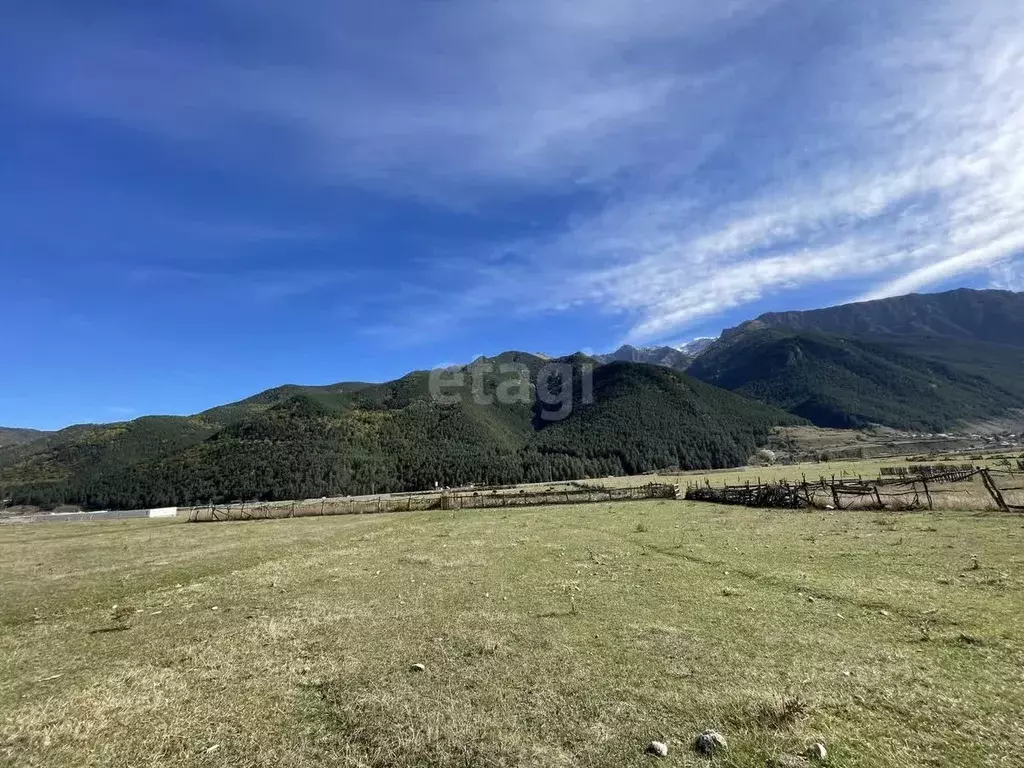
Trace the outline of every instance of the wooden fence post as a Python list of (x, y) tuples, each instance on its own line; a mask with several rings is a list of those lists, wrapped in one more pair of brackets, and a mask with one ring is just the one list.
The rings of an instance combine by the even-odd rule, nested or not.
[(983, 479), (985, 486), (1001, 511), (1010, 512), (1004, 498), (992, 479), (988, 468), (982, 469), (980, 473)]
[[(928, 504), (929, 510), (934, 510), (933, 502), (928, 485), (927, 481), (922, 475), (922, 483)], [(916, 483), (915, 485), (915, 491), (916, 489)]]

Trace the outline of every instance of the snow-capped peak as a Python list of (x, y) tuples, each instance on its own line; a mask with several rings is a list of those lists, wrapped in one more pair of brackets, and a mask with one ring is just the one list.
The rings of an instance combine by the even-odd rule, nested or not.
[(691, 357), (697, 357), (709, 347), (713, 343), (717, 341), (717, 337), (700, 337), (675, 346), (676, 349)]

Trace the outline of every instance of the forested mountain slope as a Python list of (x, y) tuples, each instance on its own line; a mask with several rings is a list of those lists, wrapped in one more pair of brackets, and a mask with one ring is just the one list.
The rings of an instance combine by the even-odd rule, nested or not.
[(938, 351), (931, 358), (921, 355), (918, 342), (905, 341), (904, 349), (895, 344), (822, 334), (763, 329), (743, 331), (704, 353), (689, 370), (690, 374), (704, 381), (786, 409), (823, 427), (854, 428), (877, 424), (918, 431), (942, 432), (976, 419), (1022, 407), (1021, 384), (1000, 386), (997, 380), (976, 373), (983, 358), (992, 372), (1003, 373), (1022, 357), (1020, 351), (994, 347), (959, 366), (945, 362)]
[(48, 434), (44, 431), (29, 429), (0, 427), (0, 449), (12, 446), (27, 444), (43, 438)]
[(663, 367), (614, 363), (596, 369), (594, 380), (594, 406), (574, 409), (567, 419), (555, 422), (542, 429), (530, 449), (548, 457), (549, 465), (559, 456), (580, 471), (594, 475), (629, 474), (669, 467), (712, 468), (743, 464), (775, 425), (799, 423), (799, 419), (788, 419), (775, 408), (760, 404)]
[[(599, 359), (576, 355), (556, 361), (528, 353), (508, 352), (443, 372), (448, 400), (431, 389), (437, 375), (422, 370), (383, 384), (348, 382), (316, 387), (286, 385), (190, 417), (154, 416), (118, 424), (82, 425), (0, 447), (0, 497), (45, 505), (79, 501), (95, 507), (149, 506), (244, 498), (273, 499), (422, 489), (432, 486), (553, 480), (638, 472), (673, 466), (700, 468), (734, 465), (743, 462), (774, 425), (805, 419), (821, 426), (854, 428), (877, 424), (917, 431), (944, 432), (1020, 414), (1024, 406), (1024, 293), (960, 290), (936, 295), (914, 295), (812, 311), (767, 314), (694, 347), (697, 358), (673, 347), (623, 348)], [(568, 402), (566, 419), (550, 418)], [(545, 365), (563, 365), (555, 375)], [(517, 365), (527, 381), (518, 381)]]
[[(242, 499), (282, 499), (414, 490), (450, 485), (571, 479), (676, 466), (704, 468), (741, 464), (776, 425), (799, 422), (789, 414), (709, 386), (668, 369), (643, 364), (619, 363), (596, 367), (589, 382), (584, 373), (594, 362), (581, 356), (566, 358), (539, 398), (535, 381), (546, 361), (534, 356), (511, 353), (475, 363), (495, 370), (463, 368), (463, 386), (448, 388), (460, 402), (440, 403), (430, 390), (428, 372), (418, 372), (385, 384), (282, 390), (283, 399), (261, 398), (257, 403), (232, 407), (232, 422), (215, 428), (207, 416), (169, 422), (133, 422), (111, 428), (106, 451), (92, 434), (83, 446), (58, 442), (45, 450), (0, 468), (0, 494), (19, 502), (45, 505), (72, 502), (94, 507), (144, 507)], [(496, 369), (502, 363), (522, 363), (531, 382), (512, 403), (495, 395), (519, 380)], [(129, 442), (146, 450), (128, 457), (122, 448)], [(550, 418), (568, 404), (565, 419)]]

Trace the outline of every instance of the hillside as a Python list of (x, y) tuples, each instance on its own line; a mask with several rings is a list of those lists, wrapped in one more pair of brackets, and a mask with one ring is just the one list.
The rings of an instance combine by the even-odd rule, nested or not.
[(80, 485), (84, 478), (104, 477), (124, 472), (127, 468), (163, 459), (198, 443), (241, 421), (254, 419), (273, 406), (298, 396), (320, 398), (333, 396), (342, 397), (373, 385), (350, 382), (324, 386), (285, 385), (268, 390), (241, 401), (213, 408), (193, 416), (148, 416), (127, 422), (75, 425), (56, 432), (40, 433), (38, 439), (0, 448), (0, 487), (6, 481), (24, 484), (62, 486), (67, 484)]
[[(486, 364), (521, 363), (534, 379), (544, 362), (540, 357), (509, 353), (462, 368), (464, 384), (448, 389), (462, 401), (443, 404), (431, 396), (428, 373), (419, 371), (388, 384), (285, 389), (228, 408), (233, 422), (215, 427), (206, 416), (177, 420), (143, 420), (53, 441), (43, 450), (0, 467), (0, 495), (43, 506), (72, 501), (96, 508), (145, 507), (240, 499), (282, 499), (414, 490), (443, 485), (560, 480), (677, 466), (707, 468), (741, 464), (776, 425), (798, 423), (794, 417), (663, 368), (626, 362), (600, 366), (593, 372), (593, 399), (587, 404), (583, 370), (594, 361), (579, 355), (562, 360), (566, 374), (544, 384), (548, 402), (528, 385), (513, 402), (482, 404), (473, 391), (487, 399), (516, 390), (517, 374), (486, 370)], [(568, 418), (553, 418), (568, 403)], [(130, 444), (145, 449), (129, 454), (124, 448)]]
[(932, 337), (962, 341), (973, 341), (1024, 347), (1024, 293), (990, 290), (960, 289), (939, 294), (916, 294), (807, 311), (769, 313), (722, 333), (725, 340), (740, 332), (769, 328), (863, 337), (891, 337), (895, 336)]
[(98, 425), (79, 425), (56, 432), (31, 443), (6, 448), (0, 452), (0, 484), (5, 477), (17, 477), (19, 482), (38, 484), (62, 483), (74, 477), (102, 476), (148, 460), (171, 454), (199, 442), (215, 433), (220, 427), (199, 417), (176, 417), (148, 416), (129, 422)]
[(1024, 352), (1018, 347), (1007, 345), (945, 338), (938, 344), (933, 336), (892, 336), (884, 339), (885, 344), (906, 354), (947, 366), (961, 372), (982, 377), (1019, 397), (1024, 408)]
[(662, 367), (616, 363), (596, 369), (594, 379), (594, 407), (575, 408), (570, 416), (543, 429), (530, 447), (551, 462), (564, 461), (577, 475), (585, 472), (591, 475), (630, 474), (672, 467), (708, 469), (743, 464), (774, 426), (799, 423), (797, 419), (788, 419), (776, 409), (762, 405)]
[(12, 446), (28, 444), (45, 437), (48, 433), (43, 431), (30, 429), (0, 427), (0, 449)]
[[(1024, 405), (1021, 382), (1011, 386), (1009, 371), (1022, 360), (1020, 352), (996, 346), (987, 347), (987, 357), (977, 345), (973, 361), (965, 356), (959, 366), (946, 362), (938, 350), (928, 357), (921, 353), (922, 342), (907, 337), (900, 345), (823, 334), (771, 329), (746, 330), (711, 348), (688, 371), (695, 377), (712, 384), (784, 408), (822, 427), (856, 428), (877, 424), (918, 431), (941, 432)], [(978, 373), (983, 358), (990, 372), (1008, 376), (1004, 386)]]

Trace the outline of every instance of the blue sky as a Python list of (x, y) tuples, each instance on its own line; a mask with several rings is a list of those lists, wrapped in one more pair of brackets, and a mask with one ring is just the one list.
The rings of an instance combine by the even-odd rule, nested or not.
[(278, 384), (388, 379), (408, 371), (513, 348), (557, 354), (636, 343), (682, 342), (765, 312), (958, 286), (1024, 288), (1024, 6), (1017, 0), (679, 0), (338, 2), (233, 0), (158, 3), (39, 1), (5, 5), (0, 40), (0, 278), (4, 291), (0, 424), (46, 428), (154, 413), (192, 413)]

